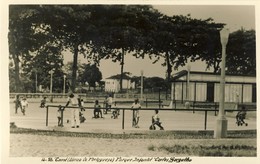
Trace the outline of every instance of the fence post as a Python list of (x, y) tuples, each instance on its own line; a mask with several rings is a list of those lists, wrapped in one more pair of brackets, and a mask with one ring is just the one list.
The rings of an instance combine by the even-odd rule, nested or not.
[(205, 119), (204, 126), (204, 130), (206, 130), (207, 124), (207, 110), (205, 110)]
[(134, 114), (134, 110), (132, 110), (132, 127), (134, 127), (134, 120), (135, 122)]
[(215, 117), (217, 114), (217, 102), (215, 102)]
[(47, 105), (46, 110), (46, 126), (48, 126), (48, 109), (49, 107)]
[(122, 128), (124, 131), (124, 123), (125, 119), (124, 121), (125, 115), (125, 109), (123, 109), (123, 114), (122, 118), (123, 116), (122, 121)]
[(63, 127), (63, 114), (64, 108), (62, 108), (61, 113), (61, 127)]

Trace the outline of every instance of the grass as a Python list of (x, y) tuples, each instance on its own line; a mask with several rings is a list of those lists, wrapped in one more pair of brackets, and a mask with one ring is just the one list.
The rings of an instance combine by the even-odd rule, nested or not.
[[(75, 137), (79, 137), (100, 138), (121, 139), (213, 139), (214, 137), (214, 132), (212, 131), (146, 131), (138, 133), (123, 133), (119, 134), (105, 133), (98, 133), (76, 132), (60, 131), (50, 130), (40, 130), (34, 129), (20, 128), (15, 126), (11, 126), (10, 129), (10, 133), (26, 134), (41, 135), (57, 136)], [(228, 131), (227, 134), (227, 138), (256, 138), (256, 130), (245, 130), (241, 131)]]
[(148, 148), (148, 150), (153, 151), (165, 151), (168, 153), (173, 153), (177, 155), (183, 155), (183, 154), (187, 155), (198, 156), (223, 156), (228, 157), (235, 156), (239, 156), (256, 157), (256, 147), (242, 144), (242, 145), (237, 144), (233, 145), (228, 145), (228, 143), (223, 143), (225, 144), (215, 145), (178, 145), (168, 146), (162, 145), (158, 147), (151, 145)]

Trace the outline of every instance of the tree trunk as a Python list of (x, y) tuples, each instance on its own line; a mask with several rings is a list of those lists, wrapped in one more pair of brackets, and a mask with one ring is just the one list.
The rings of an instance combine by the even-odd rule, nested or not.
[(15, 68), (15, 92), (17, 93), (21, 92), (21, 85), (20, 76), (19, 71), (20, 73), (19, 62), (19, 56), (17, 55), (13, 55), (14, 64)]
[(76, 87), (77, 70), (78, 55), (78, 44), (76, 44), (74, 48), (73, 60), (72, 73), (72, 78), (71, 91), (74, 92)]
[(122, 57), (120, 65), (121, 65), (121, 71), (120, 84), (120, 91), (122, 91), (123, 87), (122, 88), (123, 83), (123, 79), (124, 67), (124, 61), (125, 51), (123, 47), (122, 49)]
[(171, 76), (172, 70), (172, 65), (171, 65), (169, 56), (168, 52), (166, 52), (166, 56), (167, 70), (167, 80), (169, 81)]

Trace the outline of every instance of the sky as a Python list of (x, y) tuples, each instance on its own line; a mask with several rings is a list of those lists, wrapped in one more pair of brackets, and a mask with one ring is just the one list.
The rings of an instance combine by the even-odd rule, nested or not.
[[(153, 7), (163, 13), (170, 16), (175, 15), (182, 15), (186, 16), (190, 14), (192, 18), (201, 19), (213, 18), (214, 22), (219, 23), (225, 23), (227, 28), (229, 28), (230, 32), (233, 32), (242, 28), (242, 27), (247, 30), (255, 29), (255, 10), (254, 6), (246, 5), (233, 5), (229, 6), (225, 5), (189, 5), (154, 5)], [(129, 54), (127, 54), (125, 58), (125, 62), (124, 71), (132, 73), (133, 76), (140, 76), (142, 69), (144, 73), (144, 76), (149, 77), (157, 76), (160, 77), (165, 78), (166, 74), (166, 67), (161, 66), (162, 61), (157, 62), (156, 64), (152, 64), (152, 61), (147, 58), (143, 59), (137, 59)], [(110, 60), (101, 60), (99, 69), (102, 73), (104, 79), (116, 74), (120, 74), (120, 66), (119, 62), (115, 63)], [(204, 62), (198, 61), (194, 63), (190, 63), (191, 69), (193, 71), (213, 71), (211, 70), (206, 70), (206, 66)], [(72, 54), (64, 54), (65, 63), (72, 60)], [(81, 55), (79, 59), (81, 63), (88, 62)], [(186, 66), (173, 71), (175, 73), (186, 68)]]

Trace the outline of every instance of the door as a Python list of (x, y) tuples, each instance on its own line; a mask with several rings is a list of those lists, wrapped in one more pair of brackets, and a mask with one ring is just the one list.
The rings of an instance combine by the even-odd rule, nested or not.
[(252, 87), (252, 102), (256, 102), (257, 95), (256, 97), (257, 94), (256, 93), (256, 84), (253, 84)]
[(207, 102), (214, 102), (214, 83), (212, 82), (208, 82), (207, 85)]

